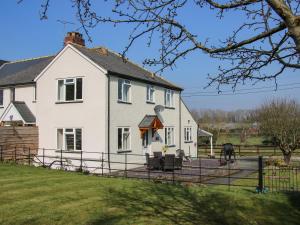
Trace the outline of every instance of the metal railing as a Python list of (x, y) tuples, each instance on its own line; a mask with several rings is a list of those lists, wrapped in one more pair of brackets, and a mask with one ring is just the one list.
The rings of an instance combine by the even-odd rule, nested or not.
[(188, 160), (184, 161), (181, 168), (175, 168), (175, 162), (173, 162), (173, 166), (171, 170), (157, 169), (150, 169), (151, 165), (147, 164), (145, 155), (126, 153), (111, 153), (109, 158), (107, 152), (100, 152), (78, 151), (77, 152), (43, 148), (38, 150), (38, 155), (32, 152), (37, 152), (37, 149), (33, 149), (27, 148), (22, 151), (16, 147), (15, 149), (7, 151), (0, 147), (0, 158), (1, 162), (7, 161), (16, 163), (60, 169), (77, 172), (88, 173), (102, 176), (131, 178), (147, 180), (157, 182), (180, 183), (188, 183), (200, 185), (225, 185), (229, 189), (233, 187), (238, 187), (249, 188), (258, 192), (275, 191), (300, 191), (300, 164), (299, 160), (293, 160), (290, 166), (286, 166), (270, 165), (266, 163), (267, 158), (262, 156), (242, 157), (237, 157), (237, 159), (228, 161), (203, 157), (193, 157)]

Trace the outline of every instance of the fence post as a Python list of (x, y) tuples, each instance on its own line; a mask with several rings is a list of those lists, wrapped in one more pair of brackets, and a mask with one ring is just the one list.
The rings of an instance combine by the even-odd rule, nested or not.
[(174, 174), (175, 170), (175, 156), (173, 159), (172, 172), (173, 170), (172, 175), (172, 181), (174, 185), (175, 182), (175, 172)]
[(258, 174), (259, 172), (258, 177), (258, 191), (261, 192), (263, 191), (263, 157), (261, 156), (259, 156), (258, 161)]
[(30, 146), (28, 149), (28, 163), (30, 167), (31, 161), (31, 155)]
[(43, 154), (42, 158), (43, 157), (42, 159), (43, 167), (45, 167), (44, 158), (45, 153), (45, 149), (43, 148), (42, 150)]
[(103, 174), (104, 161), (104, 152), (102, 152), (102, 157), (101, 162), (102, 166), (101, 164), (102, 173), (102, 177), (104, 173)]
[(0, 154), (1, 162), (3, 162), (3, 146), (0, 146), (0, 152), (1, 150)]
[(125, 176), (127, 179), (127, 152), (125, 152)]
[(15, 164), (17, 161), (17, 156), (16, 151), (16, 147), (15, 145), (14, 152), (14, 158)]
[(80, 154), (80, 172), (82, 172), (82, 155), (83, 153), (81, 149)]
[(61, 169), (63, 169), (62, 156), (62, 150), (61, 148), (60, 155), (60, 159)]
[(228, 170), (228, 188), (230, 191), (230, 186), (231, 184), (230, 183), (230, 178), (231, 180), (230, 175), (231, 172), (230, 169), (231, 160), (229, 160), (228, 162), (227, 160)]
[(201, 161), (201, 156), (199, 159), (199, 171), (200, 185), (202, 182), (202, 174)]
[(239, 144), (239, 155), (241, 158), (241, 146)]

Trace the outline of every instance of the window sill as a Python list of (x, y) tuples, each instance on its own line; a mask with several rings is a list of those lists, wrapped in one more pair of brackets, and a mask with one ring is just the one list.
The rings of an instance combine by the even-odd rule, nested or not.
[(64, 104), (77, 103), (83, 103), (83, 100), (77, 100), (75, 101), (56, 101), (55, 104)]
[(175, 107), (167, 106), (166, 106), (164, 107), (167, 109), (173, 109), (174, 111)]
[(62, 153), (60, 152), (65, 153), (72, 153), (73, 155), (73, 153), (77, 154), (81, 154), (82, 150), (61, 150), (63, 151), (59, 150), (54, 151), (57, 153)]
[(1, 104), (0, 108), (4, 108), (3, 104), (2, 106)]
[(176, 147), (175, 143), (174, 145), (167, 145), (167, 147)]
[(184, 143), (193, 143), (193, 141), (184, 141)]
[(147, 104), (155, 104), (155, 102), (150, 101), (146, 101)]
[(123, 100), (118, 100), (118, 103), (127, 104), (133, 104), (131, 102), (121, 101)]
[(117, 151), (118, 155), (120, 153), (128, 153), (133, 151), (131, 150), (119, 150)]
[(34, 100), (33, 99), (32, 103), (36, 103), (38, 101)]

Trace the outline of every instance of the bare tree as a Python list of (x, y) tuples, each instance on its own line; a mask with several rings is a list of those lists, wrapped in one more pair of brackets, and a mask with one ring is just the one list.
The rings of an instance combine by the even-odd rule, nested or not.
[[(219, 68), (217, 74), (209, 74), (210, 84), (217, 84), (218, 90), (222, 84), (228, 84), (235, 88), (237, 84), (249, 81), (254, 82), (275, 79), (288, 68), (296, 70), (300, 68), (300, 0), (195, 0), (191, 1), (183, 0), (120, 0), (110, 1), (113, 13), (111, 17), (103, 17), (97, 13), (102, 10), (98, 4), (103, 4), (108, 1), (97, 2), (89, 0), (71, 0), (73, 5), (77, 10), (77, 17), (90, 40), (89, 31), (100, 23), (124, 24), (133, 24), (133, 29), (129, 37), (129, 42), (123, 53), (124, 57), (135, 41), (145, 35), (149, 38), (148, 47), (158, 35), (160, 45), (159, 54), (155, 59), (145, 59), (144, 64), (152, 65), (158, 65), (161, 71), (167, 68), (173, 68), (178, 60), (185, 57), (190, 53), (197, 50), (204, 52), (213, 58), (221, 60), (222, 64)], [(205, 27), (199, 27), (198, 31), (189, 29), (189, 24), (182, 21), (181, 12), (188, 7), (198, 8), (199, 16), (203, 10), (211, 10), (215, 12), (216, 18), (221, 20), (230, 13), (239, 13), (240, 17), (236, 21), (236, 29), (232, 30), (220, 37), (221, 42), (210, 41), (210, 37), (206, 36)], [(46, 20), (51, 0), (42, 0), (41, 18)], [(273, 65), (277, 68), (272, 73), (264, 69)], [(22, 2), (26, 0), (18, 0)]]
[(300, 105), (296, 101), (292, 100), (285, 100), (275, 100), (266, 103), (261, 106), (257, 111), (257, 115), (261, 132), (266, 135), (275, 139), (276, 144), (278, 145), (282, 152), (286, 163), (289, 164), (292, 153), (296, 150), (300, 143)]

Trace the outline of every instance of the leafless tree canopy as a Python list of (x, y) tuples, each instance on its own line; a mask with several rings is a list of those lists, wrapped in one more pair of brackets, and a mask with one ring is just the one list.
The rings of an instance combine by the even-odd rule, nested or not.
[[(149, 38), (148, 45), (150, 46), (152, 41), (157, 40), (154, 36), (159, 37), (160, 52), (156, 58), (147, 59), (143, 62), (148, 65), (158, 65), (161, 71), (167, 68), (173, 68), (178, 60), (186, 56), (193, 51), (199, 50), (220, 61), (218, 73), (209, 75), (210, 84), (215, 83), (219, 85), (228, 84), (235, 86), (248, 80), (254, 82), (262, 80), (275, 79), (288, 68), (296, 70), (300, 69), (300, 0), (294, 0), (178, 0), (115, 0), (111, 17), (103, 17), (96, 12), (105, 1), (100, 3), (90, 0), (72, 0), (73, 7), (77, 8), (77, 16), (85, 32), (89, 37), (89, 29), (96, 27), (99, 23), (126, 24), (133, 24), (134, 26), (129, 38), (129, 42), (124, 51), (124, 56), (130, 47), (134, 44), (136, 40), (145, 35)], [(237, 19), (236, 29), (229, 31), (221, 37), (222, 41), (211, 43), (209, 37), (205, 37), (205, 28), (199, 27), (198, 32), (188, 29), (189, 25), (182, 21), (181, 12), (191, 4), (195, 8), (199, 8), (199, 16), (202, 10), (214, 10), (217, 19), (222, 19), (232, 13), (240, 13), (244, 19)], [(47, 13), (51, 0), (44, 0), (42, 5), (41, 14), (42, 19), (47, 18)], [(264, 68), (275, 65), (272, 73), (266, 71)]]
[(279, 100), (275, 100), (266, 103), (259, 108), (257, 112), (257, 117), (260, 125), (260, 129), (262, 133), (268, 136), (275, 138), (277, 143), (284, 155), (287, 163), (289, 160), (293, 151), (296, 150), (300, 143), (300, 105), (296, 101), (290, 100), (281, 99)]

